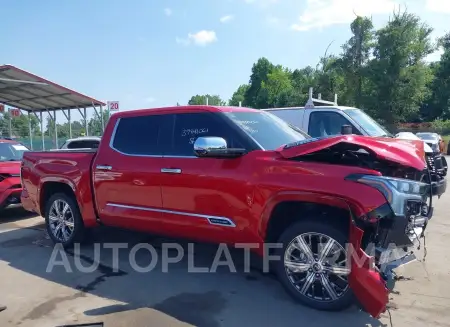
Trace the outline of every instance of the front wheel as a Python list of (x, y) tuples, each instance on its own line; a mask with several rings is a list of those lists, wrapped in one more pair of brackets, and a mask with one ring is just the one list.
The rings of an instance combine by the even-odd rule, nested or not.
[(77, 204), (74, 198), (64, 193), (57, 193), (50, 197), (46, 204), (45, 217), (47, 232), (54, 243), (61, 244), (65, 248), (72, 246), (76, 242), (80, 242), (84, 239), (85, 231), (84, 224)]
[(300, 302), (314, 309), (332, 311), (342, 310), (353, 304), (353, 295), (349, 287), (348, 277), (350, 272), (346, 247), (347, 239), (344, 233), (328, 224), (318, 222), (302, 221), (290, 226), (281, 236), (279, 241), (283, 246), (276, 252), (280, 258), (277, 262), (275, 267), (278, 278), (290, 295)]

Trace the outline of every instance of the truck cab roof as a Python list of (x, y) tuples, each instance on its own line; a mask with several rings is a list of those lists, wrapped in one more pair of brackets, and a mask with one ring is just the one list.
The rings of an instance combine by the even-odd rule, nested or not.
[(197, 111), (220, 112), (260, 112), (260, 110), (243, 107), (225, 106), (196, 105), (188, 105), (184, 106), (176, 106), (170, 107), (152, 108), (140, 109), (118, 112), (113, 115), (118, 118), (126, 117), (130, 117), (138, 115), (148, 115), (149, 113), (156, 114), (163, 114), (184, 112)]

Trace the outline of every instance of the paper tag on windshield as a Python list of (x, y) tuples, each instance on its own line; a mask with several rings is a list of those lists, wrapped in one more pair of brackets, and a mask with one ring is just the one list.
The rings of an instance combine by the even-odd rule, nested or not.
[(21, 145), (12, 145), (15, 150), (23, 151), (27, 151), (28, 150), (25, 146)]

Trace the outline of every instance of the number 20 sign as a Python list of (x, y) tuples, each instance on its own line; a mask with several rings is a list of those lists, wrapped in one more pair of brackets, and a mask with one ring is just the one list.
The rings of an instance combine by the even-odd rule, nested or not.
[(119, 111), (119, 101), (109, 101), (107, 102), (108, 108), (111, 111)]

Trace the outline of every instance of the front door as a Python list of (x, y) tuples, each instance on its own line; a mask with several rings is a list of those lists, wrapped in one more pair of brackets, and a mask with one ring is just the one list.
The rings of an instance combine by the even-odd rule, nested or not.
[(106, 224), (133, 229), (159, 232), (160, 221), (162, 214), (161, 186), (163, 161), (160, 144), (161, 140), (161, 127), (165, 116), (161, 115), (145, 115), (118, 118), (109, 144), (101, 143), (98, 155), (93, 164), (93, 176), (96, 204), (101, 221)]
[(172, 138), (172, 144), (164, 150), (164, 166), (162, 184), (162, 197), (164, 209), (163, 226), (164, 232), (176, 236), (178, 235), (203, 241), (224, 242), (229, 243), (238, 242), (242, 235), (241, 231), (246, 227), (245, 221), (250, 215), (250, 202), (253, 188), (248, 183), (250, 167), (246, 167), (244, 158), (229, 158), (225, 159), (209, 158), (199, 158), (194, 155), (193, 146), (196, 138), (200, 136), (212, 136), (223, 137), (227, 142), (229, 147), (245, 147), (244, 143), (219, 113), (199, 112), (178, 113), (172, 116), (173, 121), (171, 130)]

